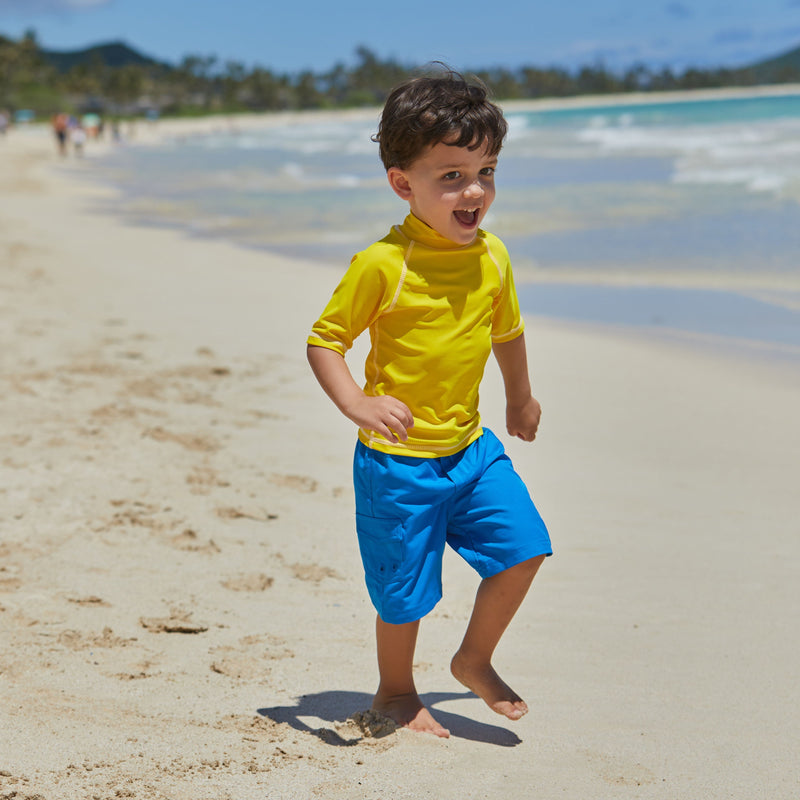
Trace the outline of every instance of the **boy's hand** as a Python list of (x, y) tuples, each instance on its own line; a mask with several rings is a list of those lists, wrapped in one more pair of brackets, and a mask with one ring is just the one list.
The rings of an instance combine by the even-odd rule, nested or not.
[(360, 428), (378, 433), (391, 442), (406, 441), (408, 437), (407, 430), (413, 426), (413, 415), (407, 406), (399, 400), (391, 396), (374, 396), (362, 395), (348, 410), (348, 415)]
[(507, 405), (506, 412), (506, 418), (507, 430), (509, 434), (527, 442), (531, 442), (535, 439), (541, 416), (541, 407), (536, 399), (531, 396), (520, 405)]
[(493, 349), (504, 380), (506, 399), (506, 423), (508, 434), (530, 443), (535, 439), (541, 417), (541, 408), (537, 400), (532, 396), (528, 372), (525, 338), (524, 333), (509, 341), (494, 344)]
[(413, 426), (413, 416), (406, 404), (391, 396), (369, 396), (355, 383), (342, 355), (334, 350), (319, 346), (309, 345), (307, 349), (309, 362), (318, 381), (340, 410), (353, 422), (365, 430), (377, 432), (391, 442), (406, 441), (408, 437), (407, 430)]

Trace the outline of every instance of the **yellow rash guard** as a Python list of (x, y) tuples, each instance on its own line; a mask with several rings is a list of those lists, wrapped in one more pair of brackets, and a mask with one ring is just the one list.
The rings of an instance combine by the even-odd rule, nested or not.
[(414, 416), (414, 426), (408, 431), (408, 442), (392, 443), (374, 431), (358, 430), (363, 444), (389, 454), (432, 458), (450, 455), (468, 446), (482, 434), (478, 409), (479, 384), (493, 343), (507, 342), (522, 334), (523, 327), (507, 249), (497, 237), (481, 230), (472, 244), (464, 246), (451, 242), (410, 213), (402, 225), (393, 227), (387, 236), (353, 257), (351, 264), (307, 340), (308, 344), (332, 349), (344, 356), (357, 336), (369, 327), (371, 347), (365, 366), (365, 392), (371, 396), (390, 395), (406, 403)]

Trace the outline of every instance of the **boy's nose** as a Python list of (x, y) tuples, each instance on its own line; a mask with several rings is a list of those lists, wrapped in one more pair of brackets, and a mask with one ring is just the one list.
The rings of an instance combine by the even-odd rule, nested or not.
[(471, 197), (478, 198), (482, 197), (485, 192), (483, 187), (478, 180), (471, 182), (465, 189), (463, 193), (465, 197)]

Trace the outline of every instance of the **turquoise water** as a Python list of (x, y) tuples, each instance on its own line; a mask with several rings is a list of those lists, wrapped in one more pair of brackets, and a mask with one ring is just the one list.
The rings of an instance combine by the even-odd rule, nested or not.
[(600, 113), (614, 116), (629, 115), (637, 125), (656, 126), (667, 124), (686, 125), (757, 122), (780, 119), (790, 119), (800, 117), (800, 94), (788, 94), (761, 96), (715, 97), (701, 100), (673, 100), (666, 102), (616, 102), (612, 104), (582, 104), (578, 107), (554, 108), (541, 112), (528, 112), (526, 116), (542, 126), (582, 125), (588, 120), (592, 120)]
[[(484, 226), (502, 236), (512, 254), (523, 303), (529, 312), (595, 322), (667, 327), (800, 348), (800, 96), (794, 95), (665, 102), (566, 105), (559, 108), (508, 106), (510, 131), (497, 174), (498, 196)], [(371, 136), (376, 127), (377, 113), (304, 117), (262, 127), (234, 122), (222, 132), (167, 141), (156, 147), (121, 147), (104, 164), (106, 178), (123, 189), (115, 210), (146, 224), (182, 226), (198, 236), (222, 237), (250, 246), (319, 261), (343, 270), (353, 253), (379, 237), (405, 214), (405, 206), (389, 191)]]

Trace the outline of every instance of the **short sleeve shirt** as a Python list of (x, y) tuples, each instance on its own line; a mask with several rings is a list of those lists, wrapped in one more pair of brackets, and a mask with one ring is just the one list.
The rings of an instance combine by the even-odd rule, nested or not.
[(372, 396), (391, 395), (408, 405), (415, 419), (407, 442), (392, 443), (374, 431), (359, 430), (359, 439), (368, 446), (390, 454), (424, 457), (440, 457), (460, 451), (481, 435), (478, 401), (479, 386), (493, 344), (512, 340), (524, 331), (507, 250), (498, 237), (481, 230), (469, 246), (454, 244), (410, 213), (402, 225), (393, 227), (388, 235), (355, 256), (319, 320), (314, 325), (307, 343), (335, 350), (344, 356), (357, 336), (368, 329), (372, 345), (365, 366), (365, 392)]

